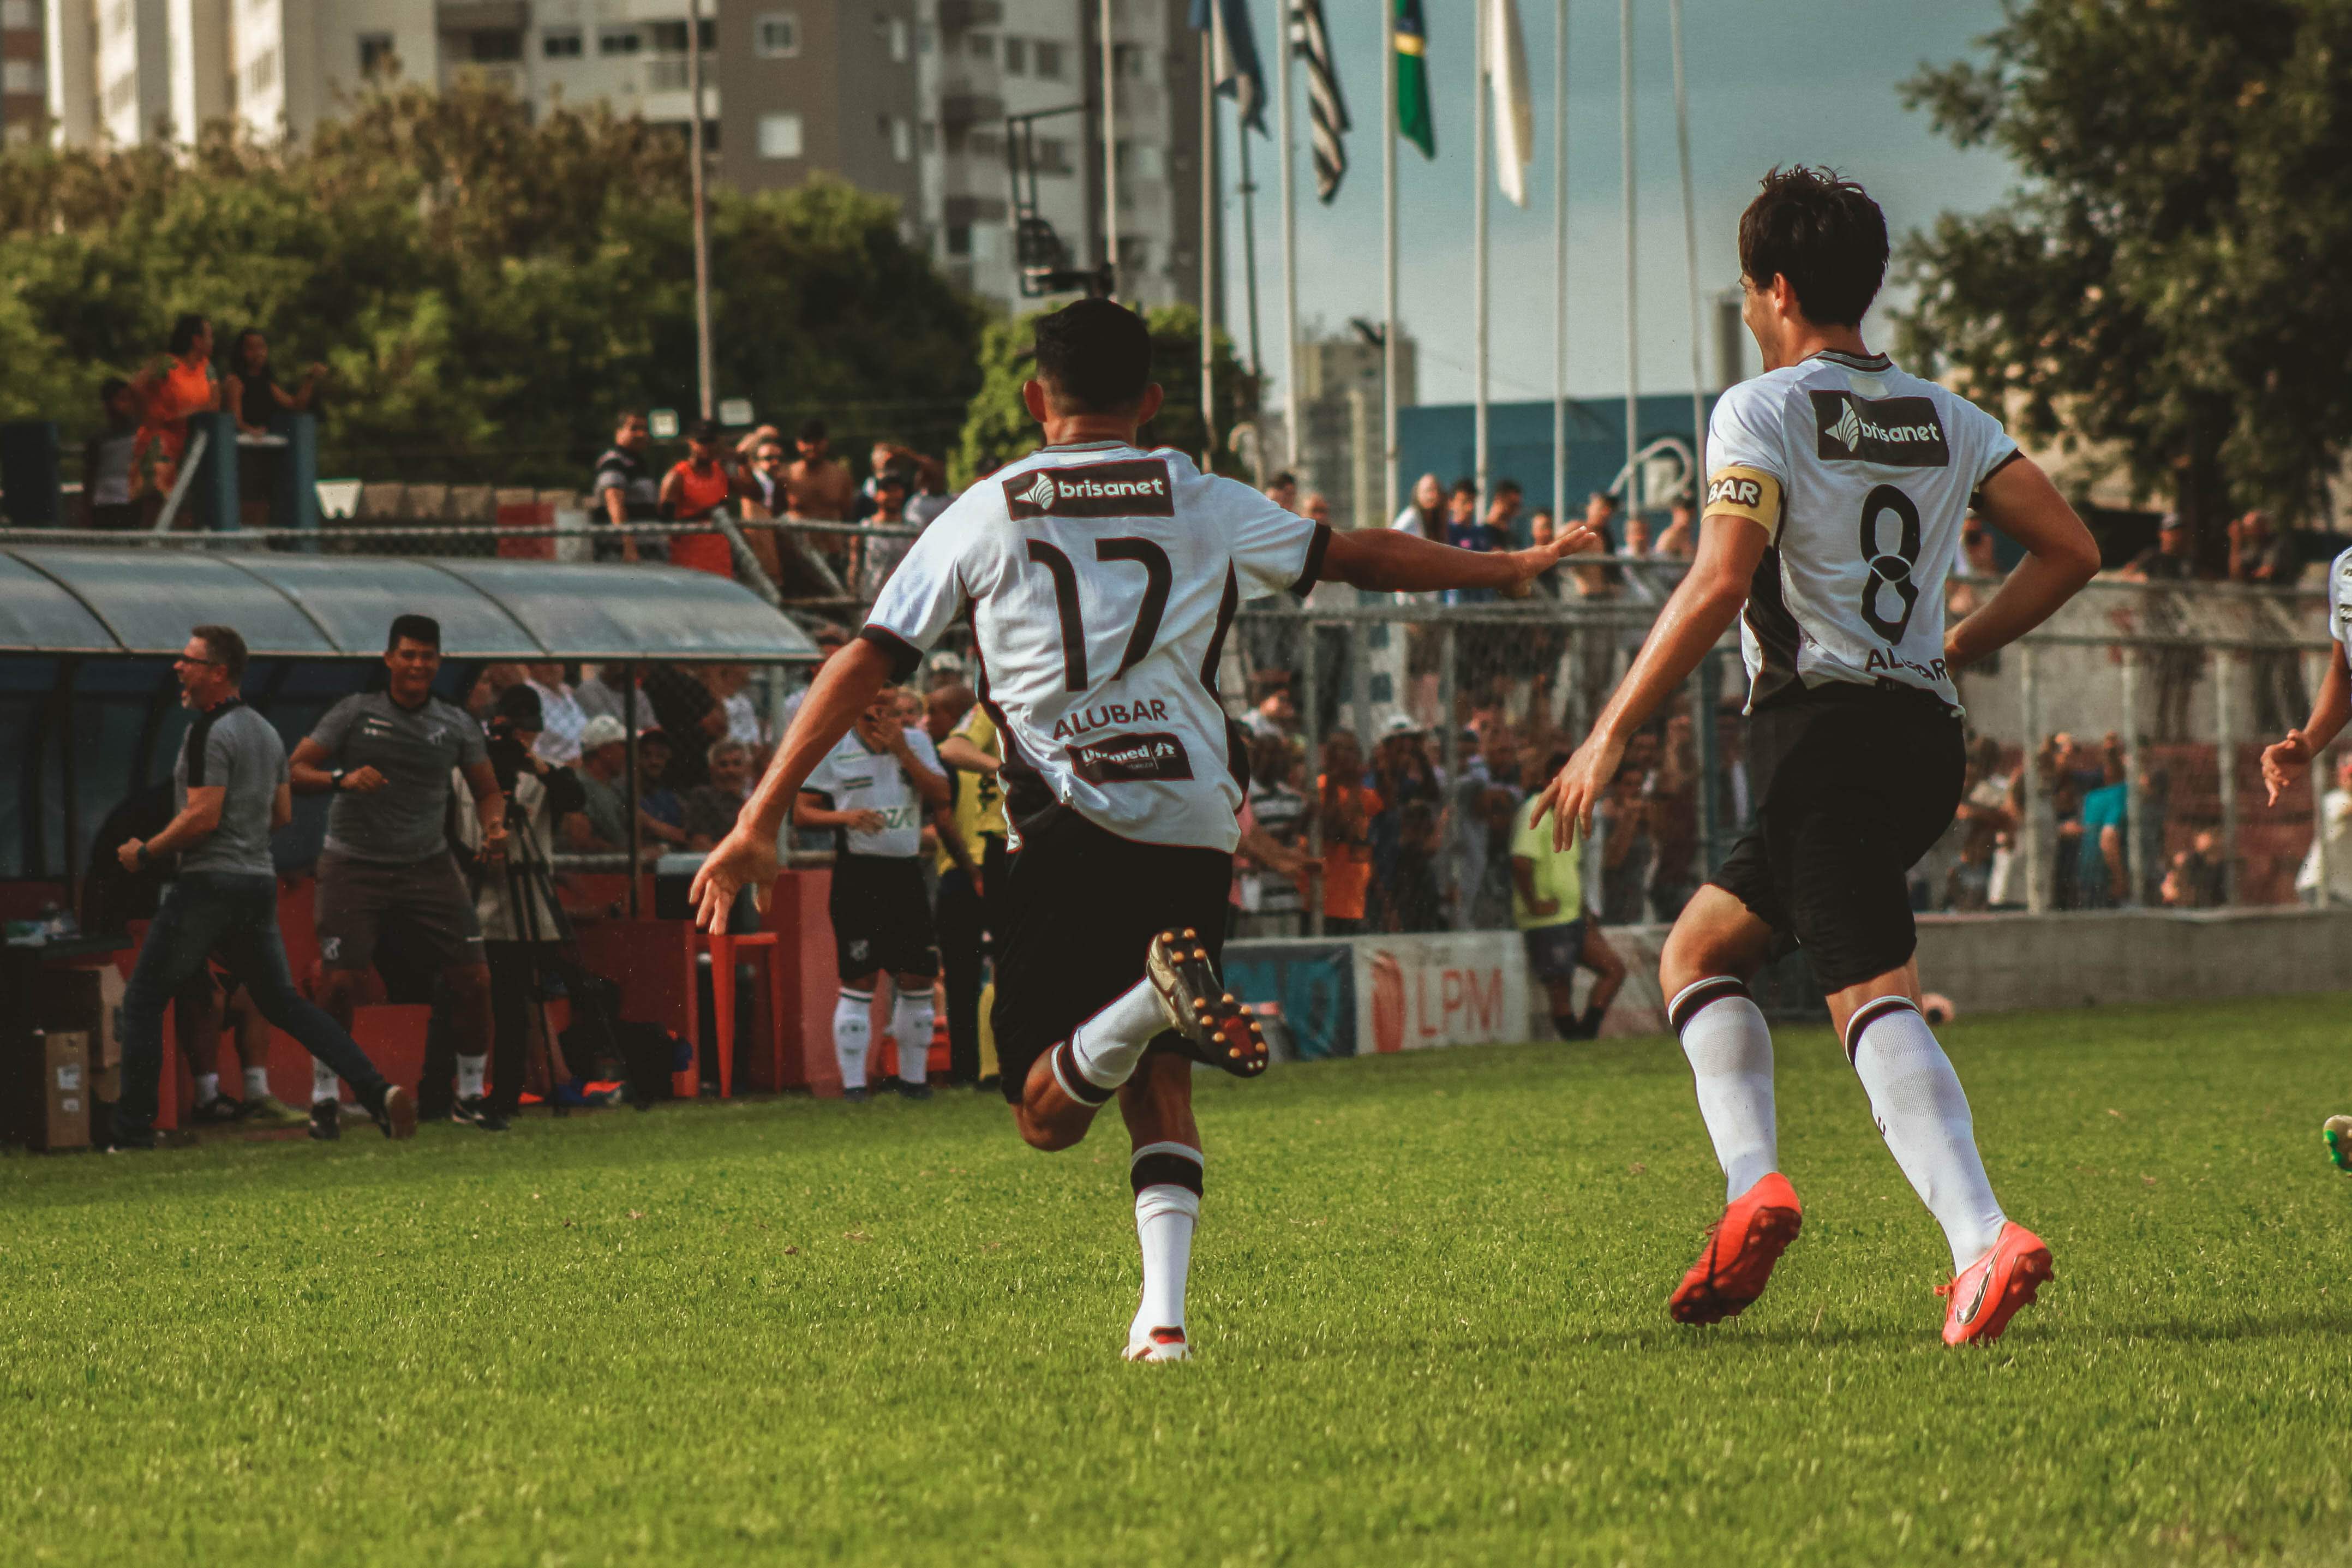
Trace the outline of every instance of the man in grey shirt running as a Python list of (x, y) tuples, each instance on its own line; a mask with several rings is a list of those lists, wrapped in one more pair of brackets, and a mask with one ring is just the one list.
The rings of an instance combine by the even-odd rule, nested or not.
[(123, 1083), (112, 1141), (116, 1149), (152, 1149), (162, 1060), (162, 1013), (173, 995), (215, 956), (241, 981), (262, 1016), (299, 1041), (323, 1067), (344, 1079), (388, 1137), (413, 1137), (417, 1111), (408, 1090), (387, 1083), (348, 1033), (294, 987), (277, 922), (278, 888), (268, 839), (292, 815), (286, 753), (274, 729), (238, 699), (247, 650), (239, 634), (226, 626), (196, 626), (175, 666), (184, 704), (198, 714), (184, 740), (174, 772), (176, 816), (150, 840), (128, 839), (118, 851), (125, 868), (135, 872), (173, 853), (179, 861), (145, 938), (122, 1004)]
[[(295, 791), (334, 795), (318, 870), (316, 924), (324, 974), (322, 1004), (348, 1028), (360, 977), (378, 962), (380, 942), (388, 938), (428, 968), (436, 983), (437, 1011), (455, 1037), (458, 1082), (452, 1119), (497, 1131), (506, 1125), (490, 1109), (484, 1089), (492, 1024), (486, 951), (473, 900), (444, 831), (455, 769), (462, 771), (479, 813), (482, 857), (500, 858), (507, 834), (505, 801), (489, 762), (482, 731), (472, 717), (431, 691), (441, 663), (441, 627), (429, 616), (404, 614), (392, 622), (384, 660), (389, 678), (384, 690), (353, 695), (336, 704), (295, 749), (289, 768)], [(333, 1087), (323, 1080), (314, 1087), (313, 1137), (335, 1137)]]

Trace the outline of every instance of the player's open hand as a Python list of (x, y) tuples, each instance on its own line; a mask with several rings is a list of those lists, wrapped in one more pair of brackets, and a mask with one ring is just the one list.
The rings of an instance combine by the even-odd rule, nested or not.
[(1529, 823), (1541, 823), (1548, 812), (1554, 820), (1554, 848), (1564, 851), (1578, 836), (1590, 837), (1595, 805), (1604, 794), (1623, 755), (1623, 742), (1595, 731), (1578, 750), (1540, 795)]
[(2267, 791), (2266, 805), (2274, 806), (2286, 788), (2311, 761), (2311, 749), (2302, 731), (2294, 730), (2283, 740), (2265, 749), (2262, 754), (2262, 773)]
[(1562, 528), (1549, 543), (1509, 553), (1515, 574), (1512, 584), (1505, 590), (1509, 596), (1524, 597), (1535, 578), (1557, 565), (1565, 557), (1592, 548), (1598, 536), (1590, 527), (1578, 523)]
[(724, 930), (738, 893), (747, 886), (753, 889), (755, 906), (763, 912), (767, 910), (779, 867), (774, 842), (739, 825), (708, 856), (690, 884), (689, 901), (695, 910), (694, 921), (700, 930), (716, 933)]

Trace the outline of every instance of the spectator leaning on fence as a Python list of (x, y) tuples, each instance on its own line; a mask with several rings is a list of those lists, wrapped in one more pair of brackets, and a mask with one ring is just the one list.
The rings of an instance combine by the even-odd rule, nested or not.
[(109, 378), (100, 385), (100, 397), (106, 423), (84, 446), (83, 496), (87, 526), (100, 531), (126, 531), (139, 526), (141, 508), (136, 476), (139, 428), (138, 398), (131, 384), (120, 378)]
[[(646, 416), (639, 410), (625, 410), (617, 418), (613, 446), (599, 457), (591, 488), (592, 503), (602, 510), (606, 522), (615, 527), (658, 521), (658, 483), (646, 457), (651, 439)], [(624, 533), (615, 541), (596, 541), (596, 559), (632, 562), (667, 559), (667, 547), (661, 539)]]
[(154, 489), (166, 495), (173, 487), (189, 438), (189, 416), (221, 408), (221, 394), (211, 362), (215, 339), (209, 321), (199, 314), (183, 314), (173, 324), (167, 354), (158, 356), (133, 384), (143, 413), (135, 463), (152, 458)]
[[(733, 493), (733, 482), (719, 460), (719, 431), (710, 420), (697, 420), (687, 431), (688, 455), (664, 475), (657, 502), (666, 521), (705, 522), (727, 505)], [(673, 535), (669, 557), (672, 563), (732, 579), (734, 573), (733, 550), (725, 533), (715, 530)]]

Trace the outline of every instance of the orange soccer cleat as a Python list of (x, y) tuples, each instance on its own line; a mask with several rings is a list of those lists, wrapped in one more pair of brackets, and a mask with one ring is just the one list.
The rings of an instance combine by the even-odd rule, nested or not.
[(1762, 1295), (1775, 1262), (1801, 1229), (1801, 1207), (1787, 1178), (1776, 1172), (1764, 1176), (1727, 1205), (1721, 1219), (1708, 1230), (1706, 1247), (1669, 1300), (1669, 1313), (1676, 1322), (1704, 1326), (1738, 1315)]
[(1988, 1344), (2000, 1338), (2013, 1313), (2034, 1301), (2040, 1286), (2053, 1278), (2050, 1250), (2039, 1237), (2016, 1223), (2005, 1221), (1996, 1244), (1985, 1257), (1937, 1291), (1951, 1300), (1941, 1337), (1948, 1345)]

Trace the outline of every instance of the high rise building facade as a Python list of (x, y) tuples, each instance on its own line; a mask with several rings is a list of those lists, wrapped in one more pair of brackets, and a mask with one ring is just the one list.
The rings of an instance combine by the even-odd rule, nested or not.
[(0, 142), (19, 142), (34, 138), (46, 120), (47, 53), (42, 0), (0, 0)]

